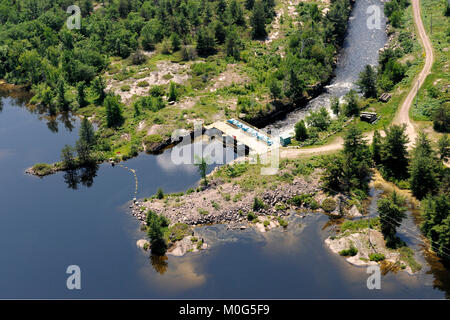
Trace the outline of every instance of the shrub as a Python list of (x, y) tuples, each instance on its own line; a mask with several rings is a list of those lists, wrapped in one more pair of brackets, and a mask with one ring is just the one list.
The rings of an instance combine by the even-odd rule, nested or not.
[(321, 204), (322, 209), (326, 212), (331, 212), (336, 209), (337, 204), (335, 200), (332, 198), (327, 198), (322, 201), (322, 206)]
[(263, 224), (265, 226), (263, 227), (267, 227), (271, 224), (270, 223), (268, 220), (265, 220)]
[(40, 176), (43, 176), (51, 174), (53, 172), (53, 168), (51, 165), (44, 163), (38, 163), (33, 166), (32, 169), (34, 173)]
[(311, 200), (309, 205), (312, 210), (317, 210), (319, 207), (319, 205), (315, 199), (313, 199)]
[(159, 143), (162, 142), (162, 138), (160, 135), (156, 134), (152, 134), (147, 136), (142, 140), (148, 149), (150, 149)]
[(257, 217), (253, 212), (252, 212), (250, 212), (247, 214), (247, 218), (249, 221), (253, 221), (258, 218)]
[(213, 200), (212, 205), (215, 210), (220, 210), (221, 208), (220, 204), (214, 201)]
[(281, 227), (286, 228), (288, 226), (288, 222), (280, 217), (277, 219)]
[(295, 196), (291, 198), (291, 203), (296, 206), (299, 207), (302, 205), (303, 201), (302, 195), (295, 195)]
[(137, 85), (139, 87), (148, 87), (149, 85), (150, 84), (146, 81), (139, 81)]
[(202, 208), (198, 208), (198, 213), (202, 215), (208, 215), (209, 213), (208, 211)]
[(169, 228), (169, 235), (170, 233), (169, 239), (173, 242), (181, 240), (185, 237), (190, 234), (192, 230), (191, 230), (190, 226), (184, 223), (177, 223), (175, 224)]
[(164, 197), (164, 193), (162, 189), (160, 188), (158, 188), (157, 193), (156, 195), (158, 199), (163, 199)]
[(144, 64), (147, 60), (147, 56), (140, 51), (136, 51), (138, 52), (133, 53), (131, 57), (133, 65), (139, 65)]
[(120, 89), (122, 92), (126, 92), (130, 91), (131, 87), (130, 89), (130, 85), (124, 85), (120, 87)]
[(345, 249), (339, 252), (340, 255), (343, 256), (355, 256), (358, 252), (357, 248), (356, 248), (353, 246), (352, 245), (349, 249)]
[(256, 197), (254, 199), (253, 205), (253, 209), (254, 211), (258, 211), (265, 208), (266, 205), (265, 204), (262, 200)]
[(373, 253), (369, 255), (369, 259), (370, 261), (374, 261), (378, 262), (384, 260), (385, 258), (386, 257), (382, 254), (378, 253)]
[(159, 97), (164, 95), (165, 93), (165, 91), (164, 86), (160, 85), (154, 85), (150, 88), (149, 93), (150, 95), (154, 97)]

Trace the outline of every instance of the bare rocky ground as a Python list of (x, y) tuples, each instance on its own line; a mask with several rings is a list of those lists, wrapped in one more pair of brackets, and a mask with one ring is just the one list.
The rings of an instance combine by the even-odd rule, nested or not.
[[(141, 96), (146, 96), (151, 85), (165, 85), (170, 83), (171, 81), (175, 83), (182, 84), (186, 82), (189, 78), (188, 70), (189, 70), (190, 63), (182, 64), (175, 63), (168, 61), (162, 61), (157, 63), (156, 70), (151, 71), (147, 68), (141, 69), (135, 76), (122, 81), (116, 80), (112, 78), (109, 79), (107, 85), (106, 90), (111, 91), (121, 96), (122, 102), (129, 103), (134, 95)], [(126, 85), (130, 86), (130, 91), (122, 91), (121, 88)], [(147, 82), (149, 86), (139, 86), (138, 83)]]
[(358, 251), (356, 255), (346, 258), (346, 261), (357, 266), (362, 266), (377, 265), (378, 263), (374, 261), (370, 261), (369, 255), (374, 253), (383, 254), (386, 259), (381, 263), (393, 266), (399, 263), (405, 265), (404, 271), (410, 274), (414, 273), (406, 261), (402, 261), (399, 252), (386, 247), (384, 237), (380, 231), (367, 228), (347, 235), (335, 237), (329, 237), (325, 239), (325, 243), (333, 253), (338, 254), (343, 250), (349, 249), (351, 246), (355, 247)]

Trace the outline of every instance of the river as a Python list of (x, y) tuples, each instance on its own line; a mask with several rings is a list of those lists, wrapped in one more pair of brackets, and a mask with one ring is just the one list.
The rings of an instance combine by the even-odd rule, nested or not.
[[(139, 230), (139, 222), (130, 215), (128, 204), (134, 193), (135, 181), (130, 172), (120, 167), (102, 163), (96, 170), (69, 176), (62, 172), (41, 179), (24, 174), (25, 169), (37, 162), (53, 162), (59, 159), (60, 151), (65, 144), (74, 144), (77, 138), (78, 121), (65, 116), (52, 121), (38, 110), (29, 110), (20, 99), (0, 96), (0, 250), (2, 254), (0, 266), (0, 298), (427, 298), (443, 298), (450, 295), (449, 271), (432, 257), (424, 259), (424, 268), (418, 275), (410, 276), (404, 272), (387, 274), (382, 277), (381, 290), (367, 290), (367, 270), (349, 265), (342, 257), (332, 254), (324, 245), (323, 240), (328, 236), (329, 218), (321, 214), (309, 214), (303, 219), (293, 215), (286, 231), (274, 230), (264, 234), (249, 229), (242, 231), (227, 231), (224, 225), (202, 227), (197, 230), (211, 246), (205, 251), (187, 254), (183, 257), (169, 257), (157, 261), (150, 259), (149, 254), (136, 247), (136, 241), (146, 235)], [(126, 166), (135, 169), (139, 181), (138, 198), (149, 197), (160, 187), (167, 193), (183, 191), (196, 185), (199, 177), (196, 167), (192, 165), (172, 165), (169, 150), (160, 155), (142, 155), (126, 162)], [(77, 264), (81, 269), (81, 290), (68, 290), (66, 286), (66, 267)], [(360, 12), (359, 3), (366, 3), (358, 0), (354, 12)], [(353, 31), (351, 23), (349, 33)]]
[[(335, 75), (330, 84), (326, 86), (323, 93), (310, 101), (305, 107), (297, 109), (289, 113), (284, 117), (265, 127), (264, 129), (269, 130), (277, 129), (281, 132), (293, 132), (295, 124), (299, 121), (306, 118), (309, 112), (317, 110), (323, 106), (327, 108), (331, 114), (330, 105), (330, 99), (333, 97), (338, 97), (342, 104), (344, 95), (351, 89), (358, 90), (358, 88), (355, 84), (359, 75), (366, 65), (370, 64), (374, 66), (378, 64), (379, 49), (383, 48), (387, 41), (387, 37), (385, 31), (386, 23), (386, 19), (383, 12), (383, 1), (377, 0), (357, 0), (353, 7), (348, 26), (347, 35), (345, 39), (340, 53), (335, 71)], [(374, 15), (373, 11), (367, 9), (373, 5), (379, 8), (379, 27), (369, 29), (367, 26), (367, 20), (372, 23), (371, 19)]]

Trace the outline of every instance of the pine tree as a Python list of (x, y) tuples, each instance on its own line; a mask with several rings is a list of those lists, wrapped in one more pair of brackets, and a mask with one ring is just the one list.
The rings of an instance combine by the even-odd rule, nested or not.
[(421, 199), (429, 193), (433, 193), (436, 191), (438, 184), (435, 171), (440, 166), (431, 148), (431, 144), (424, 132), (420, 132), (418, 138), (417, 136), (415, 147), (412, 153), (413, 155), (410, 167), (410, 184), (413, 194), (419, 199)]
[(77, 100), (80, 108), (81, 108), (85, 107), (88, 103), (86, 99), (86, 91), (85, 93), (86, 84), (83, 82), (79, 82), (77, 85)]
[(87, 118), (88, 117), (83, 117), (79, 131), (79, 139), (85, 142), (86, 142), (87, 145), (91, 147), (95, 145), (96, 141), (95, 132), (93, 127), (91, 123)]
[(384, 237), (386, 242), (386, 246), (390, 248), (395, 248), (399, 246), (401, 242), (396, 235), (396, 228), (400, 226), (402, 221), (406, 216), (406, 209), (403, 205), (404, 203), (404, 199), (397, 195), (394, 190), (390, 197), (382, 199), (378, 201), (378, 210), (380, 217), (381, 231)]
[(69, 107), (69, 104), (66, 98), (65, 93), (65, 83), (63, 79), (59, 79), (58, 83), (57, 81), (57, 89), (56, 87), (57, 94), (57, 100), (58, 108), (63, 111), (68, 111)]
[(252, 10), (254, 6), (255, 0), (245, 0), (245, 8), (250, 11), (251, 10)]
[(352, 89), (345, 95), (345, 99), (346, 103), (344, 107), (344, 112), (345, 116), (349, 117), (357, 115), (359, 115), (360, 109), (359, 111), (358, 101), (358, 97), (355, 91)]
[(226, 39), (226, 43), (225, 48), (226, 46), (226, 52), (227, 56), (233, 57), (235, 60), (239, 60), (240, 58), (241, 43), (239, 38), (235, 30), (233, 28), (228, 34)]
[(331, 100), (331, 109), (334, 115), (338, 116), (340, 112), (340, 105), (339, 98), (337, 97), (332, 97)]
[(385, 139), (383, 139), (381, 161), (383, 169), (382, 171), (384, 176), (388, 178), (404, 179), (407, 178), (408, 168), (408, 159), (407, 144), (409, 140), (405, 132), (406, 125), (393, 125), (385, 129), (386, 135)]
[(289, 98), (291, 102), (295, 104), (301, 101), (303, 97), (303, 92), (305, 88), (305, 86), (304, 81), (298, 78), (293, 68), (291, 68), (289, 72), (289, 76), (288, 76), (285, 95)]
[(104, 79), (100, 76), (93, 80), (92, 86), (93, 90), (96, 95), (95, 103), (99, 105), (103, 104), (104, 100), (106, 96), (105, 90), (106, 86)]
[(61, 152), (61, 161), (62, 161), (65, 168), (69, 169), (74, 167), (75, 163), (74, 151), (72, 147), (68, 145), (65, 145)]
[(438, 148), (440, 159), (441, 161), (445, 161), (446, 162), (450, 156), (450, 139), (449, 139), (447, 134), (444, 134), (438, 141)]
[(356, 84), (359, 86), (360, 90), (366, 98), (376, 98), (377, 94), (376, 81), (376, 73), (373, 67), (369, 65), (366, 65), (364, 70), (360, 73), (359, 78)]
[(124, 119), (122, 115), (122, 112), (118, 98), (115, 96), (109, 95), (105, 98), (104, 102), (106, 113), (107, 126), (110, 127), (117, 127), (123, 124)]
[(307, 129), (304, 121), (302, 120), (298, 122), (297, 122), (295, 126), (295, 139), (298, 141), (303, 141), (307, 139), (308, 137)]
[(372, 159), (376, 165), (381, 163), (381, 136), (378, 130), (375, 130), (374, 133), (372, 141), (371, 150), (372, 155)]
[(265, 13), (264, 4), (260, 1), (262, 0), (257, 0), (252, 11), (251, 21), (252, 31), (252, 38), (255, 39), (263, 39), (267, 37), (267, 32), (265, 26)]
[(172, 81), (171, 80), (169, 87), (168, 101), (176, 101), (177, 99), (177, 95), (175, 83)]

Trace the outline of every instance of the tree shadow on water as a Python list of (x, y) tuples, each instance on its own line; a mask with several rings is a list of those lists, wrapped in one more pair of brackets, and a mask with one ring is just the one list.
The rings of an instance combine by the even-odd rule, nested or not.
[(69, 188), (74, 190), (78, 189), (79, 184), (86, 187), (90, 187), (93, 185), (94, 179), (97, 176), (98, 166), (97, 164), (91, 164), (77, 169), (73, 169), (67, 170), (63, 176), (65, 182)]

